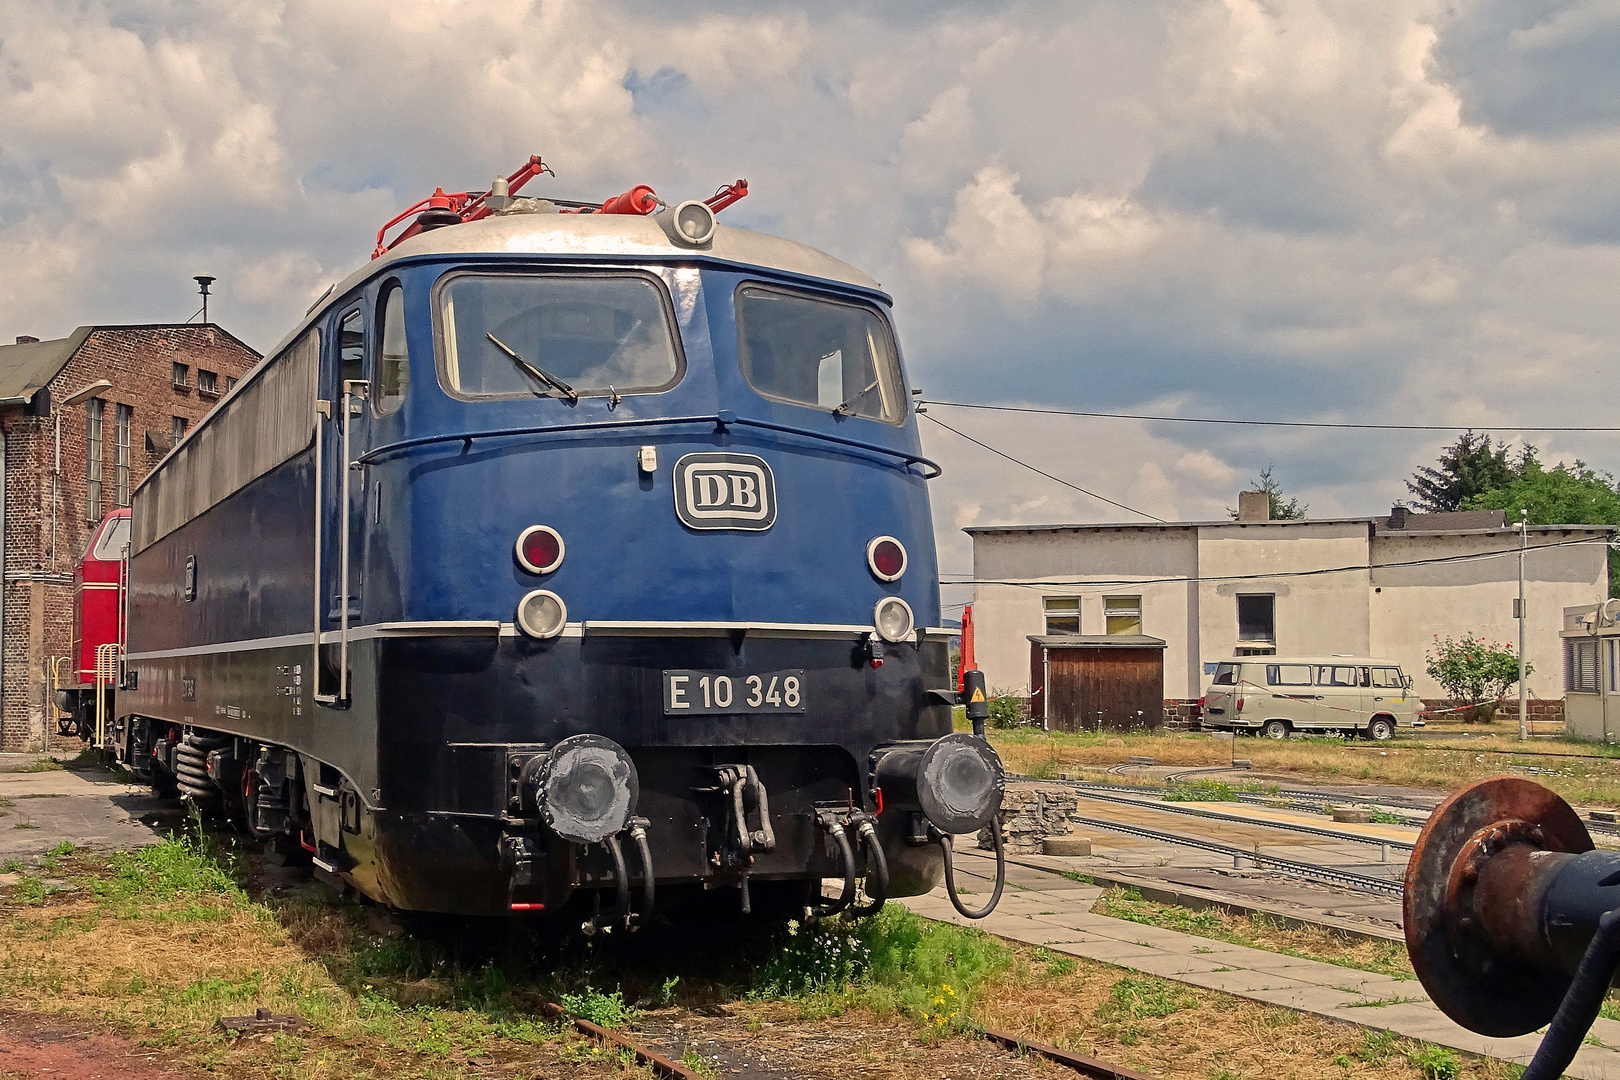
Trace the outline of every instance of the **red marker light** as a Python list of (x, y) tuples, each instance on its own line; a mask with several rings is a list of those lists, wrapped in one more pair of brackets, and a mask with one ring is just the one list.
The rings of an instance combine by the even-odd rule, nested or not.
[(903, 545), (895, 538), (888, 536), (879, 536), (870, 541), (867, 547), (867, 560), (872, 573), (882, 581), (889, 582), (899, 579), (905, 571), (907, 564), (907, 554)]
[(517, 540), (516, 557), (525, 570), (538, 574), (548, 573), (556, 569), (562, 561), (565, 553), (565, 545), (559, 533), (548, 526), (534, 525), (524, 529)]

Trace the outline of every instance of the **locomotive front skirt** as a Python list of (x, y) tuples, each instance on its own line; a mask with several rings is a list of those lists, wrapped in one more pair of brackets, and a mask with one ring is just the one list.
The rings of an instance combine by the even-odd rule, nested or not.
[[(157, 785), (244, 818), (257, 837), (308, 854), (322, 874), (397, 908), (478, 915), (576, 912), (593, 928), (721, 901), (759, 909), (862, 910), (934, 887), (948, 866), (950, 836), (994, 826), (1003, 782), (1000, 762), (981, 737), (952, 733), (948, 632), (942, 628), (924, 459), (885, 294), (861, 272), (796, 242), (718, 225), (696, 243), (669, 209), (651, 216), (562, 212), (532, 201), (527, 210), (417, 232), (341, 284), (177, 446), (135, 493), (128, 581), (128, 649), (108, 745)], [(822, 900), (823, 877), (846, 883), (837, 900)]]

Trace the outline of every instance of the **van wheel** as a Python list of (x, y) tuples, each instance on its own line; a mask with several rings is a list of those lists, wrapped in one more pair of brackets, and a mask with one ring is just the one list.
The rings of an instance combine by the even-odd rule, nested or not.
[(1285, 721), (1274, 719), (1265, 722), (1260, 730), (1260, 734), (1270, 739), (1286, 739), (1289, 733), (1289, 726)]
[(1366, 738), (1376, 741), (1385, 741), (1391, 739), (1394, 733), (1394, 725), (1386, 718), (1381, 718), (1372, 719), (1366, 730)]

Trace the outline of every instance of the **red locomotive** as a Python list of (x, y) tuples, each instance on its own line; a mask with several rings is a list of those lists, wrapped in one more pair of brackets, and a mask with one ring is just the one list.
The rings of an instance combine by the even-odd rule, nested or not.
[(92, 738), (97, 715), (98, 663), (101, 669), (100, 690), (107, 695), (106, 715), (110, 715), (112, 692), (125, 641), (127, 572), (132, 510), (122, 507), (109, 513), (94, 531), (83, 556), (75, 569), (75, 603), (70, 675), (56, 686), (57, 723), (60, 734)]

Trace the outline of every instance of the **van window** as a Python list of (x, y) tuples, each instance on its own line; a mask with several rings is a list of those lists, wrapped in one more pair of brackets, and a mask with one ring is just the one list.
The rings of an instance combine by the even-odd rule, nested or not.
[(1273, 664), (1266, 667), (1268, 686), (1312, 686), (1312, 671), (1309, 665), (1279, 665)]
[(1236, 684), (1238, 665), (1221, 663), (1217, 665), (1212, 685), (1230, 686)]
[(1371, 686), (1379, 688), (1404, 688), (1404, 681), (1400, 668), (1390, 667), (1373, 667), (1371, 671)]
[(1353, 666), (1323, 666), (1318, 669), (1317, 684), (1325, 686), (1356, 687), (1360, 685), (1359, 671)]

